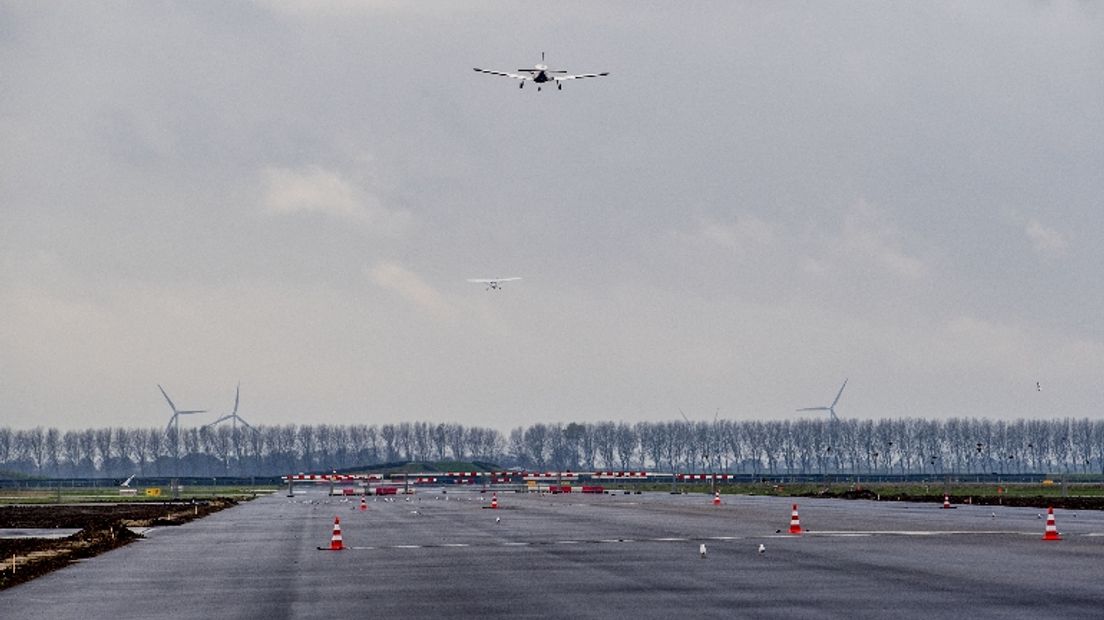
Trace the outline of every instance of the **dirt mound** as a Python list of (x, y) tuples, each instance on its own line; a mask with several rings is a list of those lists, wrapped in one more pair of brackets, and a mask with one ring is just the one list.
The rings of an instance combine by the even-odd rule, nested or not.
[[(0, 508), (0, 528), (82, 528), (77, 533), (62, 539), (0, 539), (0, 590), (63, 567), (74, 561), (93, 556), (127, 544), (141, 537), (129, 527), (169, 526), (178, 525), (237, 504), (233, 499), (215, 499), (208, 501), (147, 504), (143, 503), (92, 505), (43, 505), (7, 506)], [(14, 555), (16, 563), (15, 571), (10, 566)]]
[(226, 497), (195, 502), (129, 503), (94, 505), (21, 505), (0, 507), (0, 528), (82, 528), (99, 525), (109, 521), (120, 521), (129, 526), (139, 527), (177, 525), (237, 504), (235, 500)]

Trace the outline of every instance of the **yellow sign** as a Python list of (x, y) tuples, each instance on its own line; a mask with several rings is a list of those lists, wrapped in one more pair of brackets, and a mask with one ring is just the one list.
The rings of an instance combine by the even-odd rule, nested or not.
[(161, 496), (161, 488), (148, 488), (144, 490), (147, 496)]

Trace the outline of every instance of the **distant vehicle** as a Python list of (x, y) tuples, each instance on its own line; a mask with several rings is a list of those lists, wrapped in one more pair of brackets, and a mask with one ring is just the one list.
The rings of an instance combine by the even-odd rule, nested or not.
[(609, 72), (582, 74), (569, 74), (565, 71), (550, 69), (545, 63), (545, 53), (541, 52), (541, 62), (530, 69), (518, 69), (518, 73), (510, 73), (476, 68), (472, 68), (477, 72), (506, 77), (520, 80), (519, 88), (522, 88), (527, 81), (531, 81), (537, 84), (537, 91), (541, 91), (542, 85), (546, 83), (554, 83), (558, 90), (562, 90), (562, 81), (608, 76)]
[(515, 281), (523, 279), (520, 277), (509, 277), (505, 278), (471, 278), (466, 281), (473, 283), (486, 284), (486, 290), (501, 290), (503, 282)]

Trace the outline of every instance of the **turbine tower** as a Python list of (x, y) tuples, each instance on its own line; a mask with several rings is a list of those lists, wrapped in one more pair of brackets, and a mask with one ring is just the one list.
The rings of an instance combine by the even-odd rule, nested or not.
[(830, 405), (825, 407), (817, 407), (797, 409), (798, 412), (811, 411), (825, 411), (829, 413), (830, 419), (833, 423), (838, 422), (838, 417), (834, 408), (839, 401), (843, 391), (847, 383), (846, 377), (837, 395)]
[(240, 398), (240, 382), (236, 388), (234, 408), (231, 413), (223, 416), (212, 422), (201, 427), (204, 429), (214, 426), (226, 420), (231, 420), (234, 433), (236, 428), (238, 422), (250, 430), (256, 432), (256, 429), (240, 416), (237, 414)]

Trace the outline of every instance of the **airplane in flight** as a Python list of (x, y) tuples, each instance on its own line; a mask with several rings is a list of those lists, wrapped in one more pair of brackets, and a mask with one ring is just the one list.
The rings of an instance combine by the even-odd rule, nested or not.
[(515, 281), (523, 279), (520, 277), (509, 277), (505, 278), (474, 278), (466, 280), (469, 282), (482, 284), (486, 284), (486, 290), (501, 290), (503, 282)]
[(526, 81), (531, 81), (537, 84), (537, 91), (541, 91), (542, 84), (554, 83), (558, 90), (562, 90), (562, 81), (608, 76), (609, 72), (586, 74), (568, 74), (563, 70), (552, 70), (544, 62), (545, 55), (542, 51), (542, 61), (530, 69), (518, 69), (518, 73), (510, 73), (474, 68), (477, 72), (506, 77), (520, 80), (519, 88), (523, 87)]

